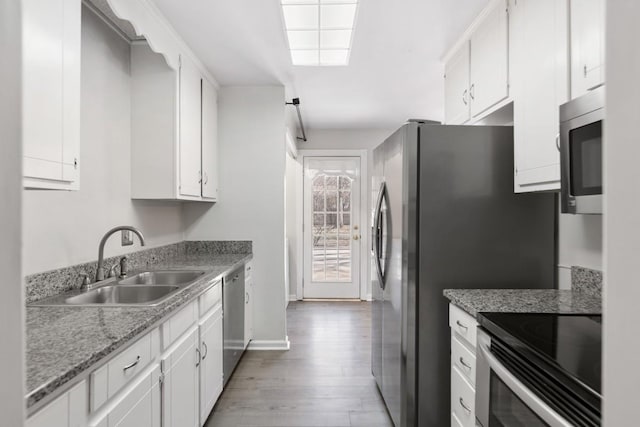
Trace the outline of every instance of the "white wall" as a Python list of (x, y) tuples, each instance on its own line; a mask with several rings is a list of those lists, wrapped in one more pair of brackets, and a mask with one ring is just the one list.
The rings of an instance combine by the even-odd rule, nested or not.
[(0, 412), (3, 425), (21, 427), (24, 421), (25, 370), (24, 363), (24, 301), (22, 281), (21, 254), (21, 132), (20, 128), (21, 122), (21, 81), (20, 77), (21, 51), (21, 28), (20, 1), (1, 1), (0, 6), (0, 49), (3, 54), (3, 62), (0, 68), (0, 80), (3, 86), (0, 98), (0, 198), (3, 202), (0, 208), (0, 268), (3, 276), (2, 283), (2, 298), (0, 298), (0, 325), (3, 325), (0, 353)]
[(607, 80), (606, 99), (606, 116), (604, 124), (604, 223), (605, 273), (606, 285), (604, 291), (603, 410), (603, 426), (609, 427), (638, 425), (638, 402), (640, 398), (640, 371), (637, 367), (640, 357), (640, 342), (635, 334), (635, 328), (640, 322), (640, 311), (637, 306), (640, 299), (640, 286), (638, 279), (640, 256), (640, 193), (636, 184), (640, 181), (638, 127), (640, 116), (640, 86), (637, 82), (640, 71), (640, 50), (637, 43), (640, 38), (640, 3), (636, 0), (606, 1), (606, 76)]
[(570, 267), (576, 265), (597, 270), (603, 270), (603, 217), (599, 215), (582, 215), (560, 214), (559, 218), (558, 243), (558, 270), (559, 288), (564, 289), (570, 289), (571, 285)]
[(222, 87), (219, 93), (219, 139), (220, 171), (220, 202), (212, 206), (189, 204), (184, 209), (188, 239), (253, 240), (254, 268), (254, 344), (271, 342), (275, 346), (284, 344), (286, 337), (286, 291), (284, 284), (285, 153), (285, 104), (284, 88), (276, 86), (257, 86), (253, 87)]
[[(132, 201), (130, 194), (130, 143), (131, 139), (130, 104), (130, 52), (128, 43), (119, 37), (91, 12), (82, 8), (82, 47), (80, 188), (79, 192), (41, 191), (24, 191), (24, 273), (29, 274), (97, 259), (98, 243), (106, 231), (114, 226), (126, 224), (139, 227), (145, 235), (148, 247), (180, 241), (184, 238), (180, 204)], [(139, 250), (139, 244), (121, 248), (118, 236), (113, 236), (104, 252), (109, 256)]]
[[(397, 129), (312, 129), (307, 132), (308, 142), (298, 142), (298, 150), (367, 150), (368, 154), (367, 176), (362, 178), (365, 188), (369, 187), (372, 169), (373, 149), (383, 142), (383, 141)], [(290, 287), (290, 295), (296, 295), (297, 286), (302, 278), (303, 260), (299, 256), (298, 251), (293, 251), (291, 264), (296, 266), (296, 274), (291, 276)], [(297, 226), (297, 221), (292, 226), (289, 222), (288, 227), (290, 234), (290, 239), (294, 241), (296, 245), (300, 245), (302, 240), (302, 232), (301, 225)], [(288, 174), (294, 174), (301, 178), (303, 171), (299, 156), (297, 164), (288, 168)], [(360, 276), (367, 286), (367, 296), (370, 295), (369, 272), (365, 271)], [(302, 187), (299, 181), (297, 191), (300, 199), (295, 201), (298, 210), (302, 210), (301, 200)], [(361, 208), (368, 210), (371, 203), (368, 199), (366, 205)], [(369, 256), (369, 250), (361, 251), (362, 256)], [(365, 190), (368, 198), (370, 192)], [(298, 220), (302, 213), (298, 212)], [(363, 231), (369, 228), (363, 226)]]

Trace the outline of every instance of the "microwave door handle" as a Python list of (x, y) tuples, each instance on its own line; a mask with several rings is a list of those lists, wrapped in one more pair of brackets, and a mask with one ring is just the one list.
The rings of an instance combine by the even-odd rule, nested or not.
[(573, 427), (573, 425), (564, 418), (531, 391), (505, 367), (503, 366), (501, 362), (492, 355), (490, 350), (486, 344), (478, 346), (489, 365), (491, 369), (509, 388), (515, 395), (519, 398), (534, 412), (551, 427)]

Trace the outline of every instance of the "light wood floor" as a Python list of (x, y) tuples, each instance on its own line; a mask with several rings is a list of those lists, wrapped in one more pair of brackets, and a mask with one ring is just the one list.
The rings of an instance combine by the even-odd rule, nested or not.
[(250, 351), (246, 352), (205, 426), (210, 427), (271, 426), (360, 426), (373, 427), (392, 426), (372, 376), (370, 367), (371, 305), (365, 302), (291, 302), (287, 311), (287, 325), (291, 347), (290, 351)]

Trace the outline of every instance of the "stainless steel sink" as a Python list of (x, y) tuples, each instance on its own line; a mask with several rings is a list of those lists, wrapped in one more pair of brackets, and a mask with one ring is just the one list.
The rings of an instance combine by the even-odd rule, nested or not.
[(135, 286), (113, 285), (101, 287), (85, 293), (64, 299), (66, 304), (75, 305), (152, 305), (159, 302), (180, 288), (177, 286), (163, 286), (159, 285), (145, 286)]
[(121, 280), (118, 283), (122, 285), (182, 285), (192, 282), (205, 273), (202, 271), (190, 271), (170, 270), (168, 271), (151, 271), (143, 272), (129, 278)]
[(104, 285), (100, 286), (88, 291), (73, 291), (69, 293), (34, 302), (30, 306), (127, 306), (152, 306), (160, 304), (177, 292), (193, 283), (206, 272), (198, 270), (159, 270), (157, 271), (145, 271), (122, 280), (110, 279), (105, 280)]

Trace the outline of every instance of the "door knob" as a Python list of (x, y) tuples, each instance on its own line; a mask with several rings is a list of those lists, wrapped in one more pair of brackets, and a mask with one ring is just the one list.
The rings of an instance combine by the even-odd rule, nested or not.
[(360, 239), (360, 235), (354, 234), (353, 236), (353, 240), (358, 240)]

